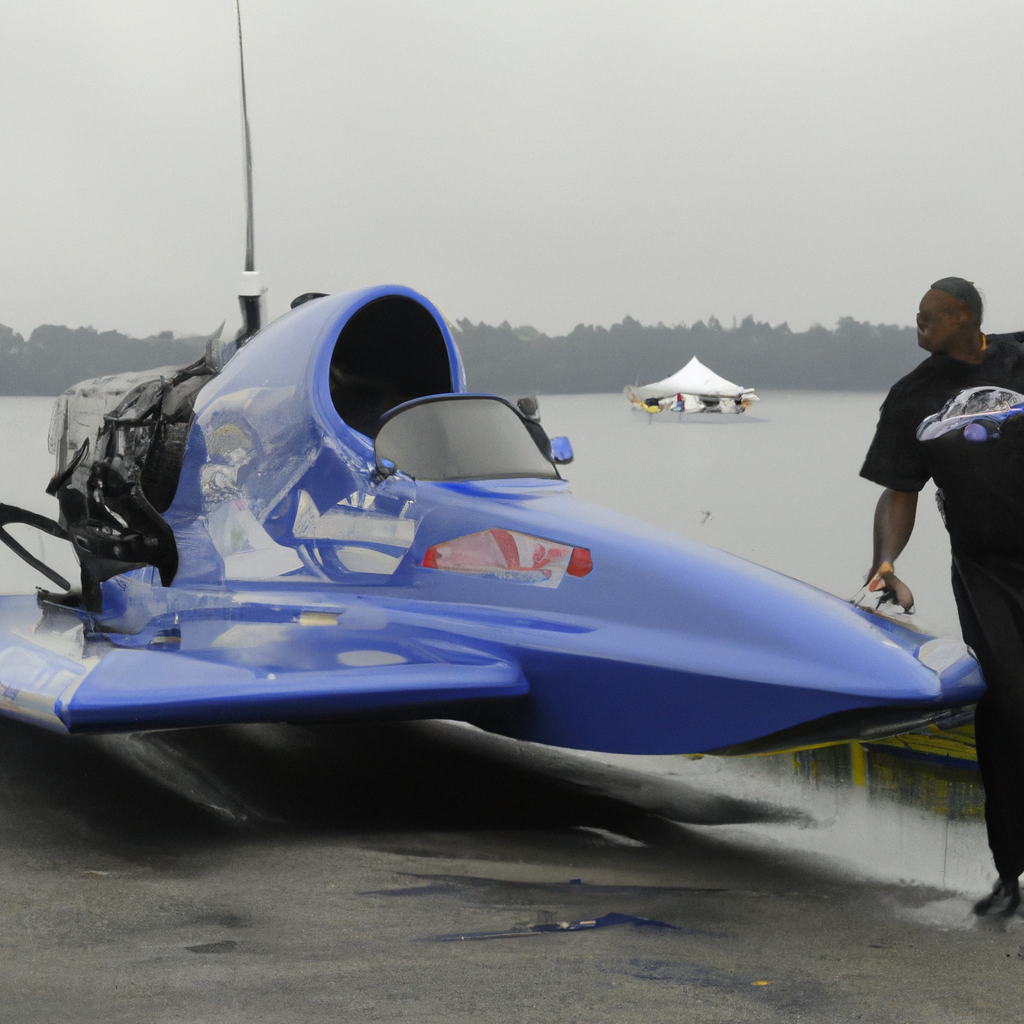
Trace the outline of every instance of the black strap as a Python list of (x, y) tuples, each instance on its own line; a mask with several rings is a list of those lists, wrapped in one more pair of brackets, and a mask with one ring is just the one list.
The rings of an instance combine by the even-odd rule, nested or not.
[(56, 522), (36, 513), (13, 506), (0, 503), (0, 541), (27, 563), (47, 577), (51, 581), (66, 591), (71, 590), (71, 584), (58, 574), (32, 555), (2, 528), (12, 523), (21, 523), (32, 527), (60, 539), (69, 540), (68, 533)]

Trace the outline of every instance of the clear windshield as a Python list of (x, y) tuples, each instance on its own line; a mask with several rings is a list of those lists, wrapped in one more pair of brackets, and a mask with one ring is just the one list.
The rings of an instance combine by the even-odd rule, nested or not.
[(508, 478), (531, 478), (558, 479), (558, 473), (553, 465), (540, 451), (519, 414), (497, 397), (459, 396), (427, 400), (402, 410), (386, 421), (377, 433), (375, 447), (378, 465), (388, 461), (400, 471), (418, 479), (439, 481)]

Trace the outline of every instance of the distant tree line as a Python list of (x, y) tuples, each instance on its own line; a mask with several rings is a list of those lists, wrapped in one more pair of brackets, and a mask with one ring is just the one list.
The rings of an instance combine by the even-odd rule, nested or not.
[(197, 337), (175, 338), (170, 330), (144, 339), (133, 338), (115, 331), (99, 332), (90, 327), (70, 328), (64, 326), (44, 325), (35, 329), (27, 340), (10, 328), (0, 324), (0, 395), (56, 395), (80, 380), (131, 370), (145, 370), (165, 366), (183, 367), (197, 358), (205, 349), (205, 338)]
[[(832, 330), (816, 325), (803, 332), (792, 332), (786, 324), (773, 327), (749, 317), (729, 329), (713, 317), (690, 325), (643, 325), (629, 316), (608, 328), (581, 324), (567, 335), (551, 337), (529, 327), (495, 326), (459, 320), (453, 335), (465, 361), (470, 388), (502, 394), (609, 392), (635, 382), (645, 383), (667, 377), (695, 355), (715, 372), (745, 387), (839, 390), (884, 390), (922, 359), (914, 328), (871, 324), (843, 317)], [(139, 340), (114, 331), (47, 325), (36, 328), (28, 339), (0, 324), (0, 395), (56, 395), (79, 380), (130, 370), (186, 365), (202, 355), (205, 339), (199, 337), (175, 338), (170, 331)]]
[(792, 332), (786, 323), (775, 327), (748, 317), (729, 329), (713, 317), (690, 325), (643, 325), (629, 316), (608, 328), (580, 324), (566, 336), (550, 337), (528, 327), (513, 328), (506, 322), (496, 327), (459, 320), (454, 338), (463, 356), (471, 388), (507, 394), (542, 393), (590, 393), (620, 390), (626, 384), (654, 382), (675, 372), (694, 355), (720, 375), (744, 387), (790, 389), (856, 390), (883, 391), (917, 364), (926, 355), (918, 348), (915, 328), (872, 324), (844, 316), (832, 331), (818, 324), (803, 332)]

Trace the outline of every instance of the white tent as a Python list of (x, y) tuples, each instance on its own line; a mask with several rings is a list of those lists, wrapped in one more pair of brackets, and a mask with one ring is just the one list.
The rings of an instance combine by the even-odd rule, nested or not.
[(702, 396), (739, 397), (754, 390), (743, 388), (719, 376), (705, 366), (694, 356), (685, 366), (668, 378), (643, 386), (624, 389), (640, 400), (667, 398), (679, 394)]

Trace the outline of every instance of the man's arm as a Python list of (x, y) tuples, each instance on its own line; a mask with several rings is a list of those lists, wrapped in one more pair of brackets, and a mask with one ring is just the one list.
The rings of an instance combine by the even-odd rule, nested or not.
[(874, 518), (874, 543), (873, 560), (868, 588), (873, 591), (883, 589), (893, 591), (897, 600), (904, 609), (912, 609), (914, 602), (912, 591), (895, 575), (893, 564), (908, 542), (914, 528), (918, 498), (918, 492), (896, 491), (888, 488), (883, 491), (876, 506)]

